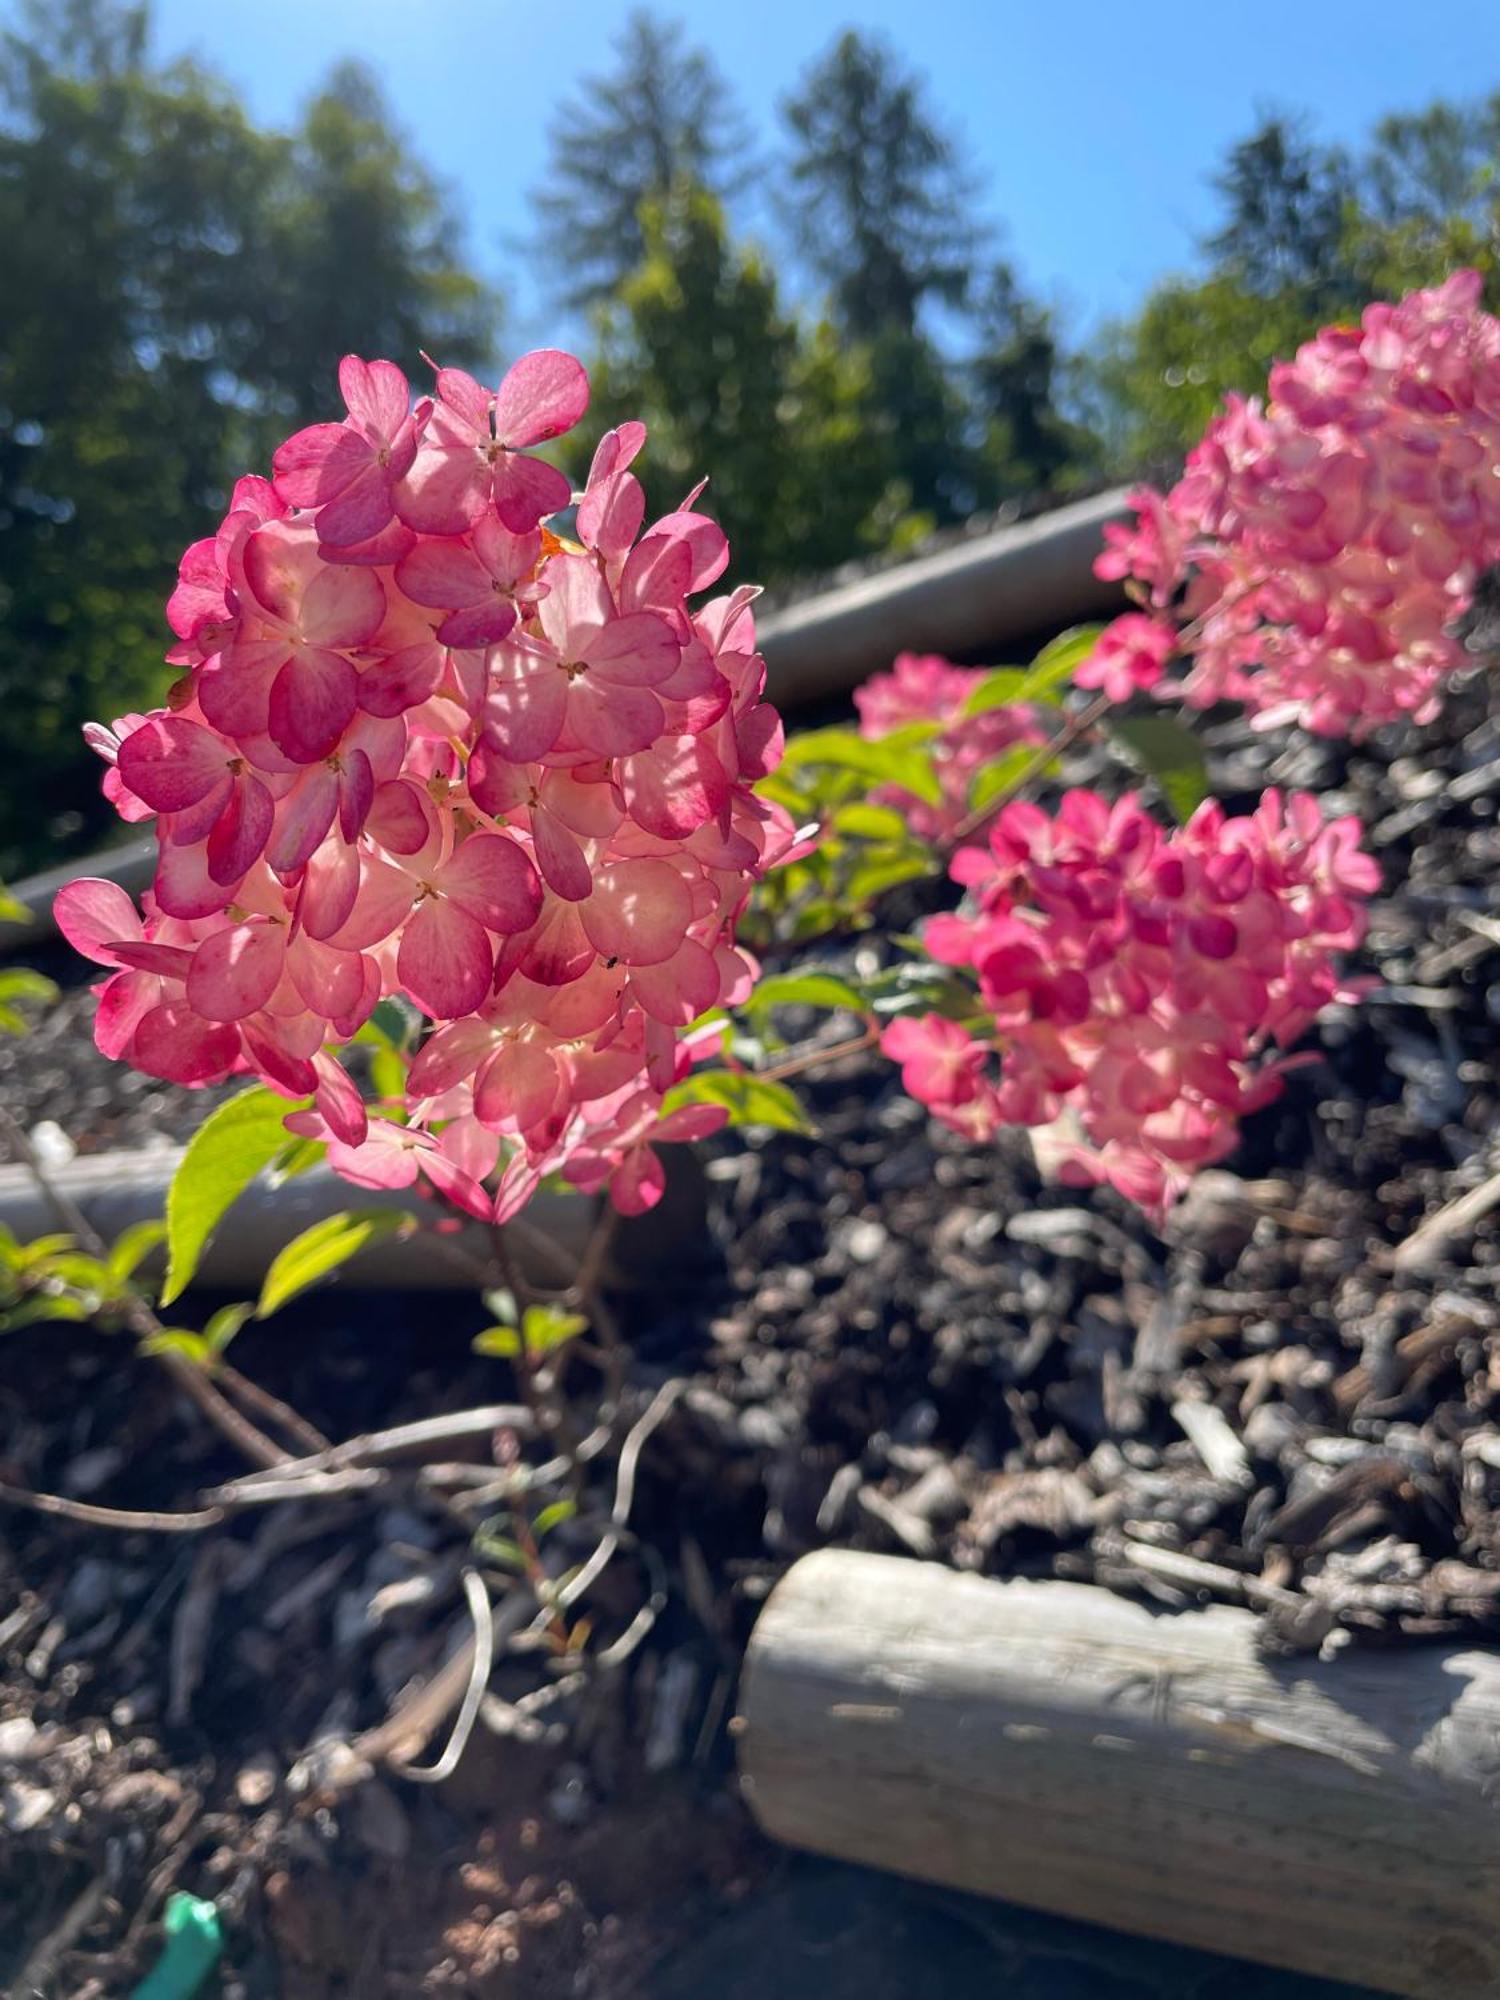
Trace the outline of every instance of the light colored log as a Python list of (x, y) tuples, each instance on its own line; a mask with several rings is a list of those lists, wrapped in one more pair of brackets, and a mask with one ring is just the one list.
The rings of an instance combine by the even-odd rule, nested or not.
[(1475, 1647), (1344, 1653), (1331, 1662), (1260, 1657), (1253, 1613), (1223, 1605), (1164, 1615), (1090, 1585), (985, 1579), (903, 1559), (825, 1550), (798, 1562), (767, 1601), (750, 1643), (741, 1692), (740, 1763), (750, 1807), (767, 1833), (801, 1847), (1132, 1932), (1410, 1996), (1470, 2000), (1500, 1992), (1500, 1656)]

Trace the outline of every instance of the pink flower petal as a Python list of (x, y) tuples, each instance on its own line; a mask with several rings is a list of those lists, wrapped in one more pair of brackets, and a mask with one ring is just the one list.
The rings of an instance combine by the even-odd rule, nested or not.
[(588, 375), (575, 357), (556, 349), (538, 349), (523, 355), (514, 363), (500, 383), (493, 408), (495, 438), (509, 447), (526, 447), (559, 436), (579, 421), (589, 404)]
[(484, 708), (484, 740), (487, 748), (498, 756), (517, 763), (532, 763), (553, 748), (562, 729), (569, 705), (567, 679), (552, 663), (513, 647), (500, 656)]
[(624, 756), (647, 748), (663, 731), (665, 719), (660, 701), (647, 689), (593, 681), (587, 672), (566, 686), (566, 731), (581, 748), (601, 757)]
[(359, 682), (353, 667), (339, 653), (308, 647), (294, 653), (279, 672), (271, 688), (268, 712), (268, 729), (273, 742), (289, 757), (306, 764), (331, 754), (355, 713)]
[(336, 498), (321, 508), (316, 518), (316, 527), (320, 543), (332, 549), (365, 543), (382, 533), (393, 520), (392, 482), (388, 470), (372, 457), (364, 468)]
[(426, 899), (411, 916), (403, 931), (397, 959), (398, 978), (416, 1004), (436, 1019), (448, 1020), (473, 1012), (487, 996), (494, 968), (494, 949), (485, 927), (445, 896)]
[(469, 1078), (494, 1051), (496, 1032), (490, 1022), (482, 1018), (469, 1018), (438, 1028), (422, 1046), (412, 1063), (408, 1078), (409, 1095), (414, 1099), (441, 1094)]
[(153, 716), (127, 736), (120, 747), (118, 767), (123, 784), (155, 812), (175, 812), (195, 805), (221, 784), (234, 751), (210, 731), (177, 715)]
[(514, 533), (522, 534), (535, 528), (540, 521), (566, 507), (571, 500), (572, 488), (565, 474), (542, 461), (508, 451), (496, 463), (493, 470), (493, 505), (502, 523)]
[(358, 890), (351, 909), (341, 924), (329, 933), (306, 923), (309, 930), (344, 950), (365, 950), (395, 934), (410, 913), (419, 888), (408, 874), (378, 856), (367, 854), (359, 859)]
[(366, 427), (371, 436), (390, 439), (405, 421), (410, 411), (410, 388), (404, 373), (392, 362), (381, 358), (368, 362), (352, 354), (341, 359), (338, 372), (339, 387), (351, 416)]
[(356, 648), (366, 644), (376, 636), (386, 616), (386, 598), (378, 576), (366, 568), (320, 565), (302, 594), (298, 623), (299, 634), (311, 647)]
[(681, 649), (668, 624), (653, 612), (640, 612), (614, 618), (588, 640), (583, 655), (591, 674), (616, 686), (654, 686), (669, 678), (678, 664)]
[(270, 792), (258, 779), (246, 774), (234, 784), (229, 801), (207, 838), (206, 857), (210, 878), (221, 884), (237, 883), (264, 851), (272, 831), (276, 811)]
[(443, 895), (488, 929), (504, 935), (527, 931), (534, 922), (541, 906), (542, 894), (535, 870), (519, 844), (502, 834), (479, 833), (463, 841), (435, 879)]
[(638, 965), (631, 969), (630, 990), (649, 1014), (669, 1027), (683, 1028), (720, 1001), (720, 978), (714, 955), (690, 939), (684, 941), (670, 959), (654, 965)]
[(580, 902), (587, 898), (592, 889), (592, 874), (578, 838), (552, 813), (539, 806), (531, 814), (531, 825), (537, 865), (546, 884), (557, 895), (573, 902)]
[(105, 966), (121, 963), (110, 947), (117, 941), (139, 941), (144, 933), (141, 919), (132, 900), (118, 884), (101, 878), (81, 878), (66, 885), (54, 899), (53, 914), (59, 931), (81, 955)]
[(202, 846), (176, 847), (168, 845), (160, 849), (152, 893), (163, 914), (188, 921), (222, 912), (232, 899), (236, 884), (219, 884), (208, 873), (206, 852)]
[(149, 1010), (138, 1023), (129, 1049), (133, 1064), (150, 1075), (191, 1087), (219, 1081), (235, 1069), (240, 1059), (240, 1037), (234, 1026), (206, 1021), (184, 1001), (168, 1001)]
[(700, 736), (665, 737), (648, 750), (622, 760), (620, 772), (622, 790), (630, 816), (641, 828), (661, 839), (683, 839), (723, 811), (731, 795), (731, 783), (713, 750)]
[(210, 1021), (236, 1021), (259, 1010), (270, 998), (280, 978), (286, 945), (285, 929), (260, 919), (211, 933), (197, 948), (187, 982), (187, 999), (195, 1013)]
[(556, 1060), (550, 1051), (536, 1042), (517, 1038), (500, 1046), (483, 1068), (475, 1084), (475, 1115), (486, 1125), (497, 1126), (509, 1120), (524, 1132), (538, 1125), (550, 1115), (559, 1098), (561, 1081)]
[(394, 717), (428, 700), (436, 690), (443, 674), (444, 654), (434, 639), (405, 647), (376, 660), (360, 672), (356, 696), (360, 707), (371, 715), (384, 719)]
[(664, 860), (646, 858), (608, 864), (596, 872), (592, 897), (580, 907), (583, 927), (591, 943), (604, 956), (632, 966), (657, 964), (673, 955), (683, 943), (692, 917), (692, 896), (680, 871)]

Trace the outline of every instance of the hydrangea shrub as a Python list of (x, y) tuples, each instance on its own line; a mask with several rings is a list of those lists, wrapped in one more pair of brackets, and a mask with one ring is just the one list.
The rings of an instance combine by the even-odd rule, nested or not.
[[(1466, 275), (1323, 334), (1272, 373), (1268, 401), (1231, 401), (1170, 493), (1137, 492), (1133, 527), (1110, 529), (1099, 573), (1126, 580), (1137, 606), (1103, 629), (1064, 636), (1028, 668), (988, 672), (907, 654), (858, 693), (859, 725), (784, 740), (755, 641), (751, 587), (718, 592), (730, 550), (697, 493), (648, 523), (634, 422), (604, 437), (580, 490), (539, 450), (578, 423), (589, 393), (579, 362), (552, 349), (523, 356), (493, 390), (449, 368), (419, 397), (391, 361), (343, 361), (344, 419), (303, 430), (238, 487), (217, 533), (188, 550), (167, 611), (178, 678), (161, 709), (90, 731), (122, 817), (155, 822), (160, 862), (142, 913), (109, 882), (75, 882), (56, 906), (65, 935), (103, 968), (96, 1035), (105, 1052), (187, 1086), (243, 1075), (286, 1101), (285, 1133), (361, 1187), (425, 1184), (473, 1216), (505, 1222), (552, 1176), (639, 1213), (661, 1196), (660, 1142), (701, 1138), (731, 1118), (796, 1126), (796, 1105), (760, 1057), (779, 1003), (848, 1008), (938, 1118), (980, 1143), (1006, 1124), (1052, 1128), (1064, 1176), (1108, 1183), (1159, 1215), (1199, 1167), (1230, 1152), (1241, 1116), (1272, 1099), (1319, 1009), (1358, 992), (1342, 971), (1379, 878), (1354, 822), (1274, 791), (1239, 816), (1203, 796), (1202, 755), (1158, 703), (1242, 702), (1259, 726), (1294, 720), (1324, 735), (1431, 717), (1463, 655), (1450, 630), (1500, 549), (1500, 329)], [(811, 963), (761, 980), (761, 959), (870, 922), (885, 895), (947, 869), (963, 895), (897, 963), (858, 983)], [(1139, 793), (1064, 792), (1051, 809), (1018, 796), (1101, 718), (1179, 817), (1174, 827)], [(370, 1095), (350, 1075), (349, 1049), (373, 1052)]]

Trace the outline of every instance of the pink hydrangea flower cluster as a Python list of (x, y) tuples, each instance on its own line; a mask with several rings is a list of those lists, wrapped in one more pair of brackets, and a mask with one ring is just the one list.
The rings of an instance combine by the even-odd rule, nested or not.
[(931, 919), (924, 942), (934, 959), (976, 975), (980, 1023), (963, 1025), (935, 1014), (896, 1020), (882, 1032), (883, 1051), (901, 1064), (905, 1087), (959, 1133), (984, 1141), (1005, 1125), (1062, 1126), (1059, 1173), (1076, 1184), (1107, 1181), (1152, 1213), (1161, 1214), (1198, 1168), (1222, 1158), (1234, 1145), (1238, 1118), (1278, 1095), (1290, 1048), (1329, 1001), (1355, 996), (1339, 975), (1336, 956), (1360, 943), (1378, 873), (1352, 817), (1325, 822), (1311, 795), (1266, 792), (1254, 814), (1230, 818), (1216, 802), (1205, 802), (1182, 829), (1166, 833), (1130, 794), (1112, 806), (1090, 790), (1067, 794), (1055, 818), (1029, 802), (1007, 805), (990, 832), (989, 849), (961, 849), (951, 871), (970, 893), (964, 911)]
[(1403, 716), (1426, 722), (1438, 712), (1443, 684), (1465, 658), (1448, 628), (1468, 608), (1476, 580), (1500, 555), (1500, 321), (1480, 308), (1481, 279), (1465, 270), (1438, 288), (1367, 309), (1359, 327), (1329, 327), (1270, 373), (1268, 400), (1232, 398), (1189, 457), (1184, 476), (1166, 496), (1146, 488), (1132, 495), (1137, 521), (1107, 528), (1108, 549), (1095, 566), (1102, 578), (1130, 579), (1153, 611), (1119, 619), (1077, 680), (1119, 697), (1160, 680), (1171, 652), (1189, 655), (1190, 668), (1177, 693), (1198, 708), (1226, 698), (1244, 703), (1262, 727), (1294, 719), (1317, 734), (1355, 736)]
[(925, 746), (933, 758), (941, 791), (941, 802), (932, 805), (897, 785), (882, 785), (871, 792), (873, 802), (898, 808), (917, 837), (939, 843), (951, 837), (967, 817), (970, 787), (976, 772), (1011, 748), (1042, 744), (1046, 736), (1034, 708), (1020, 704), (1003, 704), (966, 716), (965, 705), (988, 676), (987, 670), (957, 667), (939, 655), (897, 654), (889, 672), (874, 675), (854, 693), (863, 738), (876, 741), (915, 724), (941, 723), (941, 732)]
[[(155, 820), (160, 860), (142, 916), (113, 884), (82, 880), (61, 893), (57, 919), (74, 946), (111, 970), (99, 990), (98, 1046), (159, 1077), (195, 1086), (246, 1073), (307, 1107), (288, 1118), (292, 1130), (327, 1141), (333, 1166), (361, 1186), (408, 1186), (420, 1174), (476, 1216), (512, 1215), (551, 1172), (640, 1211), (662, 1190), (655, 1140), (696, 1137), (724, 1120), (721, 1109), (687, 1106), (663, 1120), (660, 1105), (694, 1054), (680, 1032), (706, 1010), (745, 994), (756, 970), (732, 939), (751, 885), (793, 842), (790, 821), (750, 789), (780, 759), (782, 728), (763, 691), (748, 588), (701, 602), (729, 561), (724, 533), (692, 503), (649, 525), (633, 463), (646, 438), (639, 423), (611, 432), (598, 447), (569, 541), (545, 524), (575, 498), (565, 475), (531, 451), (575, 425), (588, 403), (587, 376), (573, 357), (550, 349), (523, 356), (494, 390), (453, 369), (438, 369), (434, 395), (416, 400), (395, 364), (347, 357), (338, 374), (348, 416), (298, 433), (275, 452), (271, 479), (241, 479), (218, 533), (188, 550), (168, 610), (181, 675), (163, 709), (90, 731), (123, 817)], [(404, 1103), (368, 1106), (337, 1054), (384, 998), (402, 994), (436, 1025), (415, 1055)], [(496, 1195), (482, 1187), (504, 1161)]]

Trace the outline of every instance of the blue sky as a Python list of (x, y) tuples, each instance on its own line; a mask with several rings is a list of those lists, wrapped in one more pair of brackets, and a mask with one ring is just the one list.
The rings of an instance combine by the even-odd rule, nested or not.
[[(1133, 304), (1156, 277), (1191, 266), (1195, 241), (1214, 219), (1208, 176), (1262, 108), (1306, 110), (1323, 136), (1357, 141), (1383, 111), (1500, 89), (1500, 7), (1495, 0), (1375, 0), (1318, 8), (1303, 0), (1138, 0), (1131, 7), (1097, 0), (766, 0), (664, 0), (659, 10), (712, 50), (765, 139), (774, 137), (777, 100), (844, 26), (884, 31), (922, 72), (972, 165), (990, 186), (990, 209), (1027, 284), (1059, 308), (1073, 334)], [(527, 228), (526, 192), (544, 173), (549, 111), (579, 80), (608, 64), (610, 40), (629, 13), (628, 0), (214, 0), (155, 0), (156, 50), (165, 55), (194, 51), (229, 76), (263, 121), (286, 122), (332, 60), (356, 52), (380, 72), (398, 116), (430, 163), (454, 186), (471, 221), (471, 255), (511, 298), (507, 345), (556, 336), (564, 330), (512, 244)]]

